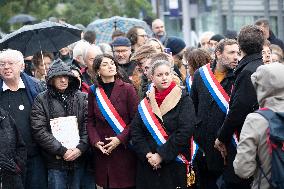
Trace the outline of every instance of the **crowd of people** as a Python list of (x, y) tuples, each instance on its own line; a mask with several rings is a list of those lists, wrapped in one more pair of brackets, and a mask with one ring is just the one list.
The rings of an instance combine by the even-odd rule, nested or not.
[(254, 24), (243, 26), (239, 32), (228, 35), (216, 34), (210, 31), (202, 33), (198, 47), (187, 47), (182, 38), (167, 35), (163, 20), (157, 19), (152, 22), (153, 36), (148, 36), (143, 27), (135, 26), (126, 33), (117, 30), (112, 33), (112, 43), (96, 44), (96, 32), (83, 30), (81, 40), (62, 49), (56, 53), (40, 52), (30, 57), (25, 57), (18, 50), (8, 49), (0, 52), (0, 175), (1, 189), (94, 189), (100, 187), (107, 189), (184, 189), (188, 188), (199, 189), (269, 189), (274, 187), (271, 183), (271, 161), (270, 147), (267, 141), (267, 130), (269, 123), (261, 114), (255, 113), (258, 109), (267, 108), (275, 112), (283, 112), (284, 88), (283, 80), (284, 75), (283, 42), (275, 37), (266, 19), (259, 19)]

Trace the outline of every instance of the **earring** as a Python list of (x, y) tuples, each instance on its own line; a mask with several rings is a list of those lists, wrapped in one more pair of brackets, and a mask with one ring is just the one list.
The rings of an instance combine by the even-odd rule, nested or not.
[(100, 73), (98, 73), (99, 78), (100, 77)]

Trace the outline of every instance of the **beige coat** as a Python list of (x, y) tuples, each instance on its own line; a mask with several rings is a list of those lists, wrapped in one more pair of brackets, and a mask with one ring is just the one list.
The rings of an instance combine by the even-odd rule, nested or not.
[[(259, 157), (263, 170), (267, 175), (269, 179), (271, 176), (271, 156), (268, 151), (268, 146), (266, 142), (267, 135), (268, 121), (258, 113), (252, 113), (247, 116), (240, 135), (240, 140), (237, 149), (237, 154), (233, 164), (235, 172), (239, 177), (244, 178), (248, 178), (254, 175), (254, 179), (252, 187), (254, 189), (258, 188), (259, 177), (261, 173), (257, 165), (256, 159), (256, 155)], [(258, 101), (261, 107), (268, 108), (276, 112), (284, 112), (284, 65), (277, 63), (273, 64), (265, 65), (259, 67), (255, 73), (251, 76), (252, 82), (256, 90), (257, 94)], [(260, 189), (268, 189), (271, 187), (262, 174), (261, 177)]]

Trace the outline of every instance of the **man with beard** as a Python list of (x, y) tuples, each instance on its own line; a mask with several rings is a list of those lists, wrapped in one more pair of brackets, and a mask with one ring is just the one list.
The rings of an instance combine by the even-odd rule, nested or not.
[(126, 37), (119, 37), (115, 39), (112, 44), (114, 56), (118, 63), (120, 68), (126, 73), (123, 73), (123, 77), (126, 74), (131, 80), (133, 73), (133, 72), (136, 66), (136, 63), (131, 61), (130, 62), (131, 50), (131, 44), (130, 40)]
[(238, 188), (246, 189), (250, 189), (250, 180), (241, 180), (235, 175), (233, 167), (233, 160), (235, 159), (237, 138), (242, 129), (245, 119), (248, 114), (253, 112), (259, 108), (259, 105), (257, 99), (256, 92), (251, 81), (251, 76), (256, 70), (259, 66), (263, 64), (262, 56), (261, 52), (263, 48), (264, 40), (264, 34), (262, 30), (258, 27), (253, 25), (248, 25), (243, 27), (242, 27), (238, 36), (238, 42), (240, 49), (240, 54), (241, 54), (239, 63), (234, 72), (236, 77), (230, 100), (230, 107), (226, 117), (223, 124), (218, 133), (217, 138), (215, 142), (215, 146), (221, 153), (224, 159), (227, 163), (227, 174), (231, 176), (224, 177), (226, 188), (231, 189)]
[(195, 72), (191, 90), (190, 93), (198, 120), (194, 133), (194, 140), (199, 148), (194, 159), (194, 164), (197, 169), (198, 182), (199, 188), (209, 189), (218, 189), (216, 182), (223, 172), (224, 164), (221, 154), (214, 148), (214, 141), (215, 141), (218, 129), (221, 127), (226, 115), (228, 108), (229, 97), (231, 93), (232, 86), (234, 82), (234, 78), (233, 69), (237, 66), (239, 49), (237, 41), (232, 39), (224, 39), (217, 44), (215, 52), (215, 59), (211, 68), (209, 63), (201, 67)]
[(152, 25), (153, 37), (158, 39), (164, 46), (167, 40), (167, 36), (165, 30), (164, 22), (160, 19), (155, 19), (152, 23)]

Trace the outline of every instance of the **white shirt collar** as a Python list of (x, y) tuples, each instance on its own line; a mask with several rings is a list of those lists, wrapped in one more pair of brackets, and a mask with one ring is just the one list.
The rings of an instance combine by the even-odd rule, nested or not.
[[(18, 89), (23, 88), (24, 90), (25, 86), (23, 80), (20, 78), (18, 86)], [(3, 81), (3, 85), (2, 88), (3, 92), (7, 90), (11, 90), (9, 86)]]

